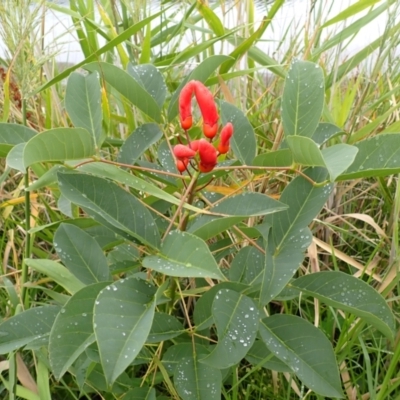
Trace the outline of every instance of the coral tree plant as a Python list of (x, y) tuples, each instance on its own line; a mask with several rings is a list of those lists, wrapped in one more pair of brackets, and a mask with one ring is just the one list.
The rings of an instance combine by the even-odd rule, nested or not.
[[(291, 381), (327, 398), (343, 397), (343, 384), (339, 373), (335, 335), (318, 329), (320, 315), (324, 314), (354, 338), (365, 333), (365, 322), (392, 341), (395, 333), (395, 319), (385, 300), (370, 284), (372, 277), (357, 277), (341, 265), (342, 271), (311, 271), (303, 260), (315, 233), (309, 227), (331, 195), (335, 181), (400, 172), (400, 158), (388, 166), (381, 161), (390, 159), (388, 149), (398, 146), (399, 134), (384, 135), (352, 145), (335, 142), (340, 128), (321, 120), (324, 103), (324, 74), (317, 64), (297, 60), (288, 69), (281, 101), (284, 141), (279, 149), (257, 154), (257, 137), (247, 116), (233, 104), (219, 100), (217, 109), (213, 94), (201, 81), (189, 80), (168, 97), (163, 74), (152, 64), (128, 65), (126, 71), (105, 62), (85, 64), (88, 74), (72, 73), (66, 86), (65, 107), (73, 127), (51, 129), (40, 132), (17, 124), (0, 123), (0, 147), (10, 168), (24, 174), (28, 183), (34, 170), (37, 178), (25, 187), (28, 201), (34, 191), (56, 198), (58, 207), (46, 207), (49, 223), (26, 230), (26, 235), (37, 234), (40, 244), (28, 241), (20, 279), (21, 293), (11, 297), (10, 316), (0, 323), (0, 354), (8, 354), (15, 367), (15, 352), (23, 348), (37, 360), (43, 377), (51, 371), (55, 379), (91, 399), (96, 391), (102, 398), (212, 400), (238, 398), (238, 377), (247, 368), (272, 370)], [(122, 119), (110, 117), (107, 96), (100, 88), (111, 88), (122, 104), (130, 101), (140, 117), (123, 119), (133, 124), (131, 134), (110, 151)], [(268, 183), (276, 178), (269, 171), (285, 171), (285, 179), (275, 181), (281, 189), (278, 200), (265, 194), (265, 186), (256, 184), (256, 171)], [(222, 57), (209, 57), (191, 73), (199, 77), (199, 71), (214, 71)], [(201, 134), (193, 124), (192, 103), (195, 96), (203, 119)], [(300, 309), (310, 306), (309, 296), (319, 300), (314, 322)], [(178, 114), (183, 134), (176, 137), (173, 128)], [(228, 186), (234, 178), (239, 182), (242, 173), (247, 179), (238, 187)], [(224, 190), (210, 192), (210, 178)], [(226, 161), (218, 163), (218, 157), (229, 153)], [(125, 107), (124, 112), (128, 115), (132, 107)], [(7, 289), (15, 286), (8, 280)]]

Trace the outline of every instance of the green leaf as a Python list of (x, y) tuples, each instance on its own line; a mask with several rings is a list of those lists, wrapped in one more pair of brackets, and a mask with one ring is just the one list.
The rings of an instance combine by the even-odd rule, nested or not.
[[(278, 295), (290, 280), (304, 258), (304, 253), (312, 239), (312, 234), (307, 227), (315, 216), (317, 216), (330, 194), (334, 185), (330, 184), (320, 187), (314, 186), (302, 176), (298, 176), (283, 191), (280, 200), (290, 206), (287, 210), (266, 217), (265, 222), (272, 226), (266, 250), (266, 266), (262, 278), (260, 297), (260, 304), (264, 305)], [(320, 168), (306, 170), (307, 175), (316, 182), (324, 181), (327, 175), (327, 170)]]
[(304, 258), (304, 254), (312, 240), (312, 232), (306, 227), (301, 229), (291, 235), (283, 242), (278, 251), (276, 251), (272, 243), (272, 238), (266, 249), (265, 267), (261, 274), (260, 305), (263, 306), (276, 297), (285, 287), (290, 281), (300, 266)]
[(254, 157), (256, 156), (256, 150), (257, 146), (253, 128), (249, 121), (243, 112), (232, 104), (222, 101), (221, 102), (221, 117), (224, 126), (228, 122), (232, 123), (234, 127), (234, 133), (231, 139), (231, 147), (236, 157), (245, 165), (252, 165)]
[(110, 275), (107, 260), (101, 248), (95, 239), (78, 227), (70, 224), (61, 224), (57, 230), (54, 237), (54, 245), (58, 255), (63, 263), (68, 269), (72, 273), (84, 284), (90, 284), (110, 280)]
[(100, 354), (101, 362), (107, 382), (110, 386), (135, 358), (139, 353), (147, 338), (152, 324), (155, 308), (154, 294), (156, 289), (146, 282), (133, 277), (120, 280), (108, 286), (100, 292), (95, 302), (94, 315), (94, 329)]
[(340, 144), (326, 148), (321, 151), (316, 143), (311, 139), (307, 137), (295, 136), (288, 136), (286, 140), (293, 154), (293, 160), (301, 165), (310, 166), (319, 166), (327, 168), (332, 182), (344, 171), (352, 164), (356, 156), (358, 149), (354, 146), (344, 144)]
[(344, 173), (338, 177), (338, 180), (342, 180), (381, 176), (385, 176), (398, 173), (400, 172), (400, 149), (399, 145), (400, 139), (400, 133), (395, 133), (391, 134), (382, 134), (362, 141), (353, 145), (359, 150), (354, 161)]
[(110, 283), (101, 282), (91, 285), (85, 287), (73, 295), (57, 315), (50, 333), (49, 348), (49, 359), (51, 367), (56, 379), (60, 380), (67, 370), (95, 339), (93, 328), (93, 310), (95, 302), (99, 292)]
[(336, 126), (336, 125), (329, 123), (319, 123), (311, 139), (315, 142), (320, 146), (324, 144), (330, 139), (341, 134), (343, 134), (343, 130)]
[(90, 133), (84, 129), (80, 128), (57, 128), (40, 133), (41, 134), (35, 136), (26, 143), (23, 154), (24, 165), (26, 167), (39, 162), (73, 160), (86, 158), (92, 156), (95, 152), (93, 139)]
[(160, 107), (154, 99), (140, 83), (129, 74), (118, 67), (108, 63), (102, 62), (95, 62), (85, 65), (84, 68), (91, 72), (98, 71), (104, 80), (133, 104), (151, 118), (157, 122), (161, 122), (161, 112)]
[(136, 387), (128, 391), (122, 399), (123, 400), (156, 400), (156, 392), (154, 388), (152, 388), (141, 386), (143, 387)]
[(177, 391), (183, 400), (221, 400), (221, 389), (222, 379), (221, 372), (217, 369), (211, 366), (203, 364), (198, 361), (197, 354), (195, 353), (188, 357), (181, 359), (174, 371), (174, 383)]
[(294, 161), (300, 165), (311, 166), (325, 166), (325, 162), (319, 147), (311, 138), (299, 136), (290, 136), (285, 139), (290, 148), (292, 152)]
[(32, 308), (3, 321), (0, 325), (0, 354), (6, 354), (24, 346), (34, 340), (43, 338), (49, 334), (52, 326), (57, 315), (60, 310), (60, 306), (50, 305)]
[(206, 243), (198, 237), (186, 232), (176, 231), (172, 231), (167, 235), (162, 244), (160, 253), (156, 256), (148, 256), (143, 259), (143, 267), (152, 269), (170, 276), (183, 277), (207, 277), (215, 279), (225, 280), (224, 276), (219, 269), (217, 264)]
[(231, 196), (222, 201), (218, 204), (209, 210), (213, 213), (224, 214), (224, 216), (241, 216), (245, 217), (256, 216), (261, 216), (278, 212), (285, 210), (287, 208), (286, 204), (271, 198), (261, 193), (251, 192), (246, 192), (235, 196)]
[(250, 285), (255, 284), (258, 279), (260, 275), (264, 271), (265, 265), (265, 256), (261, 251), (254, 247), (250, 246), (245, 247), (241, 248), (234, 258), (231, 264), (229, 271), (229, 279), (232, 281), (241, 282), (245, 284)]
[(246, 360), (255, 366), (261, 365), (261, 367), (275, 371), (280, 372), (291, 372), (291, 369), (284, 363), (279, 359), (273, 355), (273, 354), (266, 346), (262, 340), (256, 340), (246, 356)]
[(9, 151), (16, 145), (20, 144), (25, 143), (35, 136), (37, 132), (25, 126), (17, 124), (9, 123), (0, 123), (0, 157), (6, 157)]
[(35, 191), (47, 186), (50, 186), (57, 183), (57, 173), (60, 171), (68, 171), (68, 169), (64, 166), (59, 164), (55, 164), (57, 165), (54, 165), (42, 175), (35, 181), (30, 184), (28, 188), (24, 189), (27, 191)]
[(209, 215), (201, 215), (195, 219), (192, 224), (187, 231), (195, 235), (204, 240), (207, 240), (214, 237), (220, 233), (224, 232), (244, 219), (246, 217), (229, 217), (231, 216), (221, 217)]
[(160, 140), (163, 134), (158, 125), (153, 123), (147, 123), (140, 126), (134, 130), (121, 147), (118, 157), (118, 161), (121, 163), (133, 165), (144, 152), (152, 145)]
[[(122, 184), (155, 197), (159, 199), (164, 200), (172, 204), (179, 205), (181, 201), (180, 200), (157, 186), (150, 183), (145, 180), (133, 175), (128, 172), (121, 169), (116, 166), (99, 162), (93, 162), (81, 166), (78, 170), (95, 175), (102, 178), (108, 178), (114, 181)], [(185, 203), (183, 207), (196, 212), (201, 213), (205, 211), (189, 204)]]
[(339, 271), (324, 271), (303, 276), (293, 281), (290, 286), (302, 291), (306, 295), (312, 296), (324, 302), (328, 305), (351, 313), (364, 320), (375, 327), (392, 340), (395, 332), (395, 322), (393, 314), (383, 297), (375, 290), (363, 281), (352, 276)]
[(225, 30), (221, 21), (211, 8), (207, 6), (207, 5), (200, 1), (196, 1), (196, 5), (199, 12), (207, 23), (210, 28), (214, 33), (217, 36), (221, 36), (225, 34)]
[(127, 72), (138, 82), (155, 101), (161, 110), (164, 103), (167, 91), (167, 88), (163, 76), (155, 66), (151, 64), (147, 64), (133, 65), (129, 63), (127, 68)]
[(100, 140), (102, 133), (102, 119), (101, 96), (101, 89), (98, 71), (85, 76), (79, 73), (74, 72), (70, 76), (67, 83), (65, 98), (65, 106), (68, 113), (74, 126), (85, 129), (91, 134), (94, 142), (99, 148), (100, 144)]
[(177, 116), (178, 112), (178, 103), (179, 95), (182, 89), (188, 81), (193, 80), (197, 80), (203, 83), (207, 80), (216, 69), (224, 62), (230, 58), (230, 57), (223, 55), (214, 55), (207, 58), (203, 61), (182, 81), (178, 88), (171, 97), (170, 103), (168, 109), (168, 121), (170, 122)]
[(26, 143), (22, 143), (15, 145), (8, 153), (6, 159), (6, 163), (8, 167), (15, 169), (23, 173), (26, 173), (26, 167), (23, 160)]
[(268, 348), (275, 356), (288, 365), (304, 384), (312, 390), (321, 395), (331, 398), (342, 398), (343, 396), (339, 374), (334, 352), (330, 342), (321, 331), (308, 322), (296, 316), (278, 314), (263, 319), (260, 325), (260, 334), (262, 339)]
[[(168, 348), (164, 354), (162, 359), (162, 363), (169, 375), (173, 375), (177, 367), (184, 358), (189, 358), (195, 354), (196, 358), (205, 355), (209, 354), (209, 350), (205, 347), (197, 343), (178, 343)], [(216, 369), (217, 373), (220, 371)]]
[[(293, 158), (292, 153), (290, 149), (280, 149), (280, 150), (264, 153), (259, 155), (254, 158), (253, 163), (254, 166), (275, 167), (291, 167), (293, 163)], [(259, 171), (255, 170), (254, 172), (255, 174), (260, 173), (265, 173), (265, 171)]]
[(214, 322), (212, 312), (213, 302), (216, 295), (221, 289), (230, 289), (240, 293), (248, 289), (248, 286), (244, 284), (236, 282), (222, 282), (212, 287), (201, 296), (196, 302), (193, 315), (194, 321), (196, 326), (196, 330), (200, 331), (211, 327)]
[[(314, 186), (302, 176), (297, 176), (284, 190), (280, 198), (281, 203), (288, 205), (288, 209), (271, 215), (266, 217), (265, 222), (268, 222), (273, 228), (272, 233), (277, 252), (286, 239), (292, 235), (298, 234), (300, 230), (309, 225), (318, 214), (327, 200), (333, 188), (333, 184), (327, 184), (323, 186)], [(324, 182), (327, 176), (327, 171), (322, 168), (307, 169), (306, 173), (314, 182)]]
[(251, 216), (258, 216), (265, 215), (281, 211), (287, 208), (286, 205), (263, 194), (252, 192), (246, 192), (239, 195), (229, 197), (210, 209), (211, 213), (223, 214), (223, 217), (208, 215), (202, 215), (196, 218), (188, 231), (206, 240), (224, 231), (234, 225), (238, 223), (244, 218)]
[(79, 280), (66, 268), (62, 265), (54, 261), (49, 260), (45, 259), (25, 259), (25, 263), (31, 268), (40, 273), (44, 274), (50, 278), (70, 293), (73, 294), (75, 293), (84, 287), (84, 284)]
[(183, 333), (185, 329), (180, 321), (175, 317), (171, 315), (165, 313), (155, 312), (153, 323), (148, 337), (145, 343), (158, 343), (167, 340), (171, 339)]
[(99, 215), (99, 219), (105, 220), (108, 223), (118, 229), (131, 235), (146, 244), (155, 248), (159, 248), (160, 238), (159, 233), (153, 218), (148, 210), (132, 195), (115, 184), (103, 179), (89, 175), (76, 173), (68, 174), (59, 173), (58, 176), (61, 193), (70, 201), (82, 207), (84, 207)]
[(218, 343), (211, 353), (204, 358), (200, 359), (200, 362), (219, 369), (227, 368), (240, 362), (245, 356), (255, 341), (258, 329), (259, 321), (259, 312), (254, 302), (248, 297), (229, 289), (220, 289), (215, 296), (212, 307), (212, 315), (217, 329)]
[(293, 135), (312, 137), (319, 123), (322, 113), (324, 101), (324, 77), (321, 68), (316, 64), (306, 61), (295, 60), (292, 64), (286, 77), (282, 101), (282, 119), (284, 132), (286, 137)]
[(354, 161), (358, 152), (358, 148), (347, 144), (339, 144), (323, 149), (322, 154), (324, 158), (326, 166), (328, 170), (330, 175), (331, 181), (333, 181), (349, 167)]

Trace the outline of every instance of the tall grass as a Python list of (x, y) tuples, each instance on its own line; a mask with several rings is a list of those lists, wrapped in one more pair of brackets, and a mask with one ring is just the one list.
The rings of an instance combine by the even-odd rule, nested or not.
[[(223, 53), (234, 57), (208, 83), (219, 83), (222, 97), (245, 110), (257, 134), (260, 153), (278, 148), (283, 138), (280, 117), (280, 99), (285, 72), (292, 59), (297, 57), (318, 62), (324, 68), (327, 85), (324, 119), (341, 127), (344, 133), (337, 141), (352, 143), (383, 132), (400, 132), (398, 100), (400, 88), (399, 62), (397, 51), (400, 41), (399, 3), (395, 1), (359, 2), (342, 10), (334, 20), (325, 0), (302, 2), (297, 7), (306, 7), (306, 18), (284, 31), (282, 37), (276, 38), (277, 20), (283, 7), (295, 6), (276, 0), (260, 12), (253, 0), (213, 3), (204, 12), (199, 3), (184, 1), (171, 6), (167, 1), (157, 10), (145, 0), (121, 0), (120, 5), (114, 0), (70, 0), (70, 8), (31, 0), (3, 0), (0, 6), (0, 33), (6, 48), (6, 58), (1, 62), (5, 73), (1, 78), (0, 99), (2, 121), (25, 123), (39, 130), (67, 126), (69, 122), (60, 105), (64, 97), (64, 79), (75, 67), (60, 72), (53, 53), (49, 55), (42, 42), (43, 11), (48, 7), (71, 16), (71, 27), (76, 33), (85, 59), (125, 65), (129, 63), (153, 63), (163, 72), (172, 93), (190, 69), (211, 55)], [(316, 219), (317, 235), (303, 268), (341, 269), (357, 276), (367, 276), (374, 286), (388, 298), (395, 314), (399, 314), (398, 289), (400, 188), (398, 175), (384, 178), (338, 183), (321, 219)], [(2, 267), (1, 316), (5, 319), (24, 306), (19, 297), (28, 278), (31, 286), (43, 282), (42, 277), (32, 274), (23, 278), (21, 267), (27, 252), (41, 258), (52, 249), (52, 230), (44, 229), (32, 237), (28, 248), (24, 249), (29, 237), (28, 229), (62, 220), (60, 195), (50, 187), (33, 196), (24, 197), (24, 177), (9, 170), (2, 160), (0, 168), (0, 250)], [(343, 318), (341, 312), (329, 312), (316, 303), (300, 299), (294, 311), (320, 325), (335, 346), (348, 399), (398, 399), (400, 395), (399, 350), (398, 339), (393, 347), (375, 332), (365, 331), (363, 325)], [(0, 394), (6, 396), (6, 388), (18, 398), (30, 398), (16, 393), (17, 385), (37, 393), (51, 393), (52, 399), (78, 399), (80, 391), (76, 377), (70, 375), (60, 382), (54, 381), (45, 362), (26, 350), (23, 356), (1, 361), (2, 372), (11, 388), (0, 382)], [(224, 399), (321, 399), (307, 392), (289, 374), (277, 373), (244, 365), (236, 371), (236, 380), (224, 394)], [(114, 158), (113, 147), (139, 124), (141, 118), (119, 97), (103, 87), (103, 96), (110, 147), (102, 150), (105, 157)], [(372, 44), (363, 46), (354, 54), (343, 55), (350, 41), (365, 27), (383, 15), (387, 21), (383, 30)], [(245, 177), (245, 183), (257, 190), (279, 196), (287, 178), (282, 174)], [(217, 192), (237, 191), (237, 185), (243, 185), (244, 177), (239, 175), (212, 188)], [(125, 40), (117, 41), (124, 31), (159, 11), (160, 15), (141, 27)], [(39, 304), (47, 301), (31, 289), (28, 302)], [(259, 49), (272, 39), (276, 42), (274, 55)], [(165, 394), (173, 399), (173, 388), (164, 381)], [(33, 173), (41, 177), (48, 167), (36, 166)], [(119, 398), (103, 394), (101, 386), (92, 388), (102, 398)], [(264, 25), (260, 25), (259, 13), (267, 15)], [(117, 43), (104, 51), (102, 47), (113, 40)], [(26, 102), (26, 109), (19, 103), (18, 96)], [(273, 305), (285, 309), (288, 302)], [(168, 136), (174, 134), (171, 126)], [(84, 393), (83, 398), (93, 398)]]

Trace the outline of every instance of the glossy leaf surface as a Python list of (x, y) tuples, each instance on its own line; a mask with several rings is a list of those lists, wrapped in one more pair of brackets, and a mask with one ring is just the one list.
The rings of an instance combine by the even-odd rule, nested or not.
[(321, 117), (324, 101), (324, 76), (321, 68), (316, 64), (306, 61), (295, 60), (292, 64), (286, 77), (282, 101), (282, 119), (285, 136), (297, 135), (301, 136), (312, 137), (319, 123)]
[(95, 334), (100, 354), (101, 362), (107, 383), (112, 384), (117, 378), (135, 358), (139, 353), (147, 338), (153, 321), (155, 306), (154, 296), (155, 290), (153, 286), (134, 277), (120, 280), (108, 286), (100, 292), (95, 302), (93, 321)]
[(398, 144), (400, 140), (400, 133), (394, 133), (392, 134), (381, 134), (354, 144), (354, 146), (359, 150), (355, 159), (348, 169), (339, 176), (338, 180), (342, 180), (362, 178), (368, 177), (383, 176), (399, 173), (400, 169), (400, 148)]
[(131, 134), (124, 142), (120, 149), (118, 160), (120, 163), (129, 164), (133, 165), (142, 154), (152, 145), (161, 139), (163, 134), (158, 125), (153, 123), (148, 123), (140, 126), (134, 130)]
[(215, 296), (212, 307), (212, 315), (217, 329), (218, 343), (211, 353), (200, 361), (210, 366), (222, 369), (232, 366), (240, 362), (244, 357), (252, 346), (256, 337), (259, 321), (259, 312), (254, 302), (248, 297), (229, 289), (220, 289)]
[(320, 395), (332, 398), (343, 397), (337, 363), (333, 349), (330, 342), (320, 330), (307, 321), (295, 316), (280, 314), (263, 319), (260, 325), (260, 334), (262, 339), (270, 351), (278, 358), (289, 366), (292, 370), (302, 381), (308, 387)]
[(324, 271), (303, 276), (293, 281), (291, 286), (303, 292), (303, 294), (315, 297), (333, 307), (338, 308), (356, 315), (375, 327), (391, 339), (395, 331), (395, 323), (393, 314), (383, 297), (369, 285), (363, 281), (352, 276), (339, 271)]
[(65, 174), (59, 173), (58, 178), (61, 192), (68, 200), (82, 207), (89, 209), (99, 215), (99, 220), (103, 219), (116, 228), (131, 235), (141, 241), (153, 247), (159, 247), (160, 237), (153, 218), (148, 210), (132, 195), (115, 184), (101, 178), (84, 174)]
[(92, 156), (95, 151), (93, 138), (87, 130), (80, 128), (56, 128), (51, 130), (45, 131), (40, 134), (35, 136), (26, 143), (23, 154), (23, 159), (25, 167), (27, 167), (38, 162), (76, 160), (87, 158)]
[(67, 84), (65, 98), (65, 106), (73, 124), (77, 128), (83, 128), (91, 134), (95, 143), (99, 146), (102, 133), (102, 119), (101, 96), (101, 88), (100, 84), (99, 73), (96, 71), (86, 76), (75, 72), (70, 75)]
[(22, 125), (10, 123), (0, 123), (0, 157), (5, 157), (12, 148), (16, 145), (23, 143), (25, 143), (35, 136), (37, 132), (29, 128)]
[(157, 122), (159, 122), (161, 118), (161, 112), (160, 107), (150, 93), (143, 87), (141, 81), (140, 83), (129, 74), (118, 67), (105, 62), (96, 62), (85, 65), (85, 69), (86, 69), (92, 72), (97, 71), (103, 79), (117, 91), (130, 101), (131, 103), (151, 118)]
[(26, 345), (33, 340), (40, 339), (49, 334), (55, 319), (61, 307), (53, 305), (44, 306), (31, 308), (4, 321), (0, 325), (0, 354), (6, 354)]
[(70, 224), (61, 224), (55, 233), (54, 244), (56, 250), (63, 263), (79, 280), (85, 284), (90, 284), (98, 282), (111, 280), (107, 260), (101, 248), (95, 239), (78, 227)]
[(256, 155), (256, 140), (253, 128), (249, 121), (243, 112), (235, 106), (227, 102), (221, 101), (220, 109), (222, 124), (224, 125), (228, 122), (232, 123), (234, 127), (234, 133), (231, 139), (231, 147), (236, 157), (245, 165), (252, 165), (254, 159)]
[(50, 333), (49, 348), (49, 359), (52, 370), (57, 380), (61, 378), (68, 369), (95, 339), (93, 328), (93, 312), (94, 304), (100, 290), (109, 284), (102, 282), (91, 285), (85, 287), (73, 295), (61, 310), (54, 322)]
[(206, 243), (198, 237), (186, 232), (171, 231), (164, 240), (161, 247), (161, 252), (156, 256), (146, 256), (143, 261), (143, 266), (163, 273), (170, 276), (185, 277), (206, 277), (225, 280), (224, 276), (220, 271), (217, 264)]

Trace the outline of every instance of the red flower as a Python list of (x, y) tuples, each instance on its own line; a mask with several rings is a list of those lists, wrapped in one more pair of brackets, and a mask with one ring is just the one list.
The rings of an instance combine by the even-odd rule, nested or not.
[(218, 118), (219, 118), (216, 105), (212, 94), (202, 83), (198, 81), (194, 81), (195, 83), (194, 87), (196, 99), (197, 101), (203, 117), (203, 132), (206, 137), (212, 139), (216, 135), (218, 128)]
[(176, 166), (179, 172), (182, 172), (186, 170), (188, 163), (190, 158), (194, 157), (196, 155), (196, 151), (192, 150), (190, 147), (180, 144), (179, 144), (174, 147), (173, 152), (177, 160), (176, 161)]
[(217, 152), (213, 145), (204, 139), (200, 139), (198, 142), (198, 149), (200, 160), (199, 168), (201, 172), (210, 172), (214, 168), (217, 163)]
[(203, 131), (205, 136), (212, 139), (216, 135), (218, 128), (218, 118), (219, 118), (216, 105), (212, 93), (200, 81), (192, 80), (187, 83), (180, 92), (179, 101), (179, 112), (181, 125), (184, 130), (190, 129), (192, 125), (192, 118), (191, 101), (194, 93), (195, 94), (203, 119)]
[(194, 86), (196, 81), (189, 81), (183, 88), (180, 93), (179, 100), (179, 110), (181, 126), (184, 130), (190, 129), (192, 125), (192, 120), (191, 101), (194, 91)]
[(233, 133), (233, 127), (232, 123), (228, 122), (223, 128), (221, 131), (221, 137), (220, 141), (218, 145), (218, 150), (220, 154), (225, 154), (229, 151), (230, 145), (230, 138), (232, 137)]

